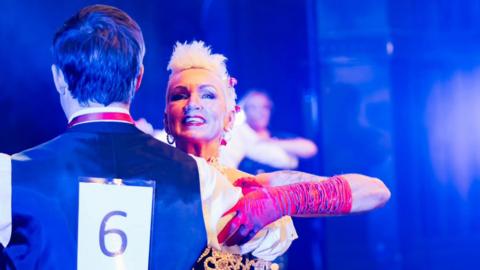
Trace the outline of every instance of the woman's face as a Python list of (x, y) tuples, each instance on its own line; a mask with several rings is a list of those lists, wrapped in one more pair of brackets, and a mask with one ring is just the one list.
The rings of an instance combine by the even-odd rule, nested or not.
[(226, 104), (223, 88), (225, 85), (213, 72), (203, 69), (187, 69), (172, 76), (169, 82), (167, 90), (166, 116), (165, 117), (169, 133), (174, 136), (177, 141), (212, 142), (220, 142), (225, 129), (231, 126), (232, 116), (227, 113)]

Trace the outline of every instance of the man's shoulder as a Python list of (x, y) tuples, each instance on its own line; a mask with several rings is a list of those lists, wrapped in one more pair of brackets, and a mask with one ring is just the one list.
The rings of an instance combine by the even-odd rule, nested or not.
[(67, 137), (62, 134), (52, 139), (32, 147), (12, 155), (12, 160), (17, 161), (22, 161), (36, 159), (37, 157), (41, 157), (45, 158), (45, 157), (58, 154), (55, 148), (62, 149), (61, 145), (65, 143)]
[(148, 134), (142, 133), (132, 134), (129, 136), (121, 138), (122, 137), (117, 137), (116, 139), (118, 143), (119, 151), (126, 152), (126, 154), (138, 155), (142, 155), (147, 158), (156, 159), (163, 159), (175, 161), (181, 161), (194, 162), (194, 160), (191, 156), (180, 150), (170, 145), (159, 140)]
[(135, 132), (118, 133), (105, 131), (101, 132), (69, 132), (67, 131), (47, 141), (17, 153), (12, 156), (15, 157), (28, 157), (30, 160), (38, 157), (44, 158), (50, 156), (56, 156), (68, 154), (76, 155), (71, 151), (75, 152), (81, 147), (82, 152), (94, 151), (97, 149), (107, 149), (114, 155), (113, 151), (118, 153), (124, 151), (129, 152), (134, 155), (139, 153), (148, 154), (146, 153), (170, 156), (171, 157), (189, 159), (188, 155), (179, 150), (172, 147), (167, 144), (157, 140), (152, 136), (139, 131)]
[(151, 136), (142, 132), (122, 133), (108, 133), (110, 132), (82, 134), (66, 132), (51, 140), (11, 156), (14, 168), (24, 171), (42, 171), (43, 175), (51, 172), (60, 171), (67, 173), (88, 173), (115, 174), (123, 177), (138, 176), (160, 177), (171, 176), (196, 176), (198, 168), (197, 163), (192, 157), (182, 151), (157, 140)]

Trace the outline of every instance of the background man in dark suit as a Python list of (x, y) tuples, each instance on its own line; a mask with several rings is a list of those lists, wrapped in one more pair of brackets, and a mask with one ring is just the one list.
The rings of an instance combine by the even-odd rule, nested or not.
[(150, 267), (156, 269), (189, 269), (207, 243), (206, 239), (200, 195), (198, 166), (193, 158), (143, 133), (136, 128), (129, 113), (130, 103), (142, 80), (145, 48), (141, 30), (137, 23), (121, 10), (109, 6), (95, 5), (84, 8), (67, 20), (55, 35), (53, 42), (54, 63), (52, 67), (53, 77), (62, 107), (69, 122), (67, 131), (48, 142), (12, 156), (12, 234), (8, 246), (0, 252), (0, 259), (8, 268), (25, 269), (75, 269), (77, 262), (77, 234), (79, 191), (79, 177), (91, 177), (156, 180), (153, 217), (152, 244), (150, 251)]

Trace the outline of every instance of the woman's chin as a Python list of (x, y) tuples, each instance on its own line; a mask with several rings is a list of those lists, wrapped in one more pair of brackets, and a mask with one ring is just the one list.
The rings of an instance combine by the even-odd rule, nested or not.
[(191, 132), (187, 133), (182, 135), (184, 136), (182, 136), (185, 141), (191, 143), (200, 143), (204, 144), (209, 143), (215, 140), (215, 138), (213, 138), (204, 134), (196, 132)]

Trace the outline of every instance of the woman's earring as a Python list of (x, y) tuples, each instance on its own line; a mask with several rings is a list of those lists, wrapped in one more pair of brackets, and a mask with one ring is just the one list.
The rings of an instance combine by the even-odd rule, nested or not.
[(167, 140), (168, 144), (173, 145), (175, 143), (175, 139), (172, 134), (167, 133)]
[(163, 119), (165, 132), (167, 134), (166, 139), (168, 144), (173, 145), (175, 142), (175, 137), (172, 135), (171, 135), (169, 131), (170, 131), (169, 126), (167, 120), (166, 113), (164, 116), (164, 121)]
[(228, 141), (231, 139), (231, 133), (230, 135), (229, 131), (228, 131), (224, 132), (224, 133), (221, 140), (221, 145), (226, 146)]

